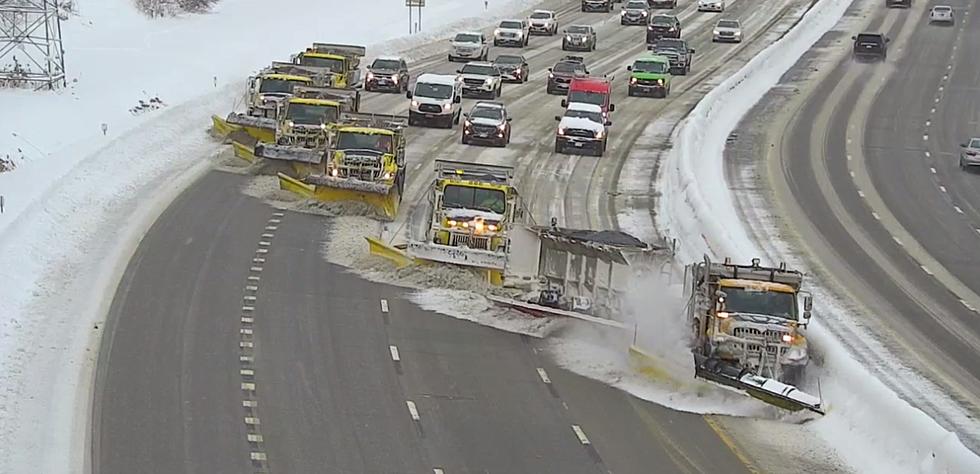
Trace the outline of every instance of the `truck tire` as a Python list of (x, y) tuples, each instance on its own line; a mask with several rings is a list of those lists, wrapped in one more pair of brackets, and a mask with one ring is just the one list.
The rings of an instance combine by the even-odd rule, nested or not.
[(567, 51), (568, 50), (566, 41), (563, 40), (562, 45), (562, 49), (563, 51)]

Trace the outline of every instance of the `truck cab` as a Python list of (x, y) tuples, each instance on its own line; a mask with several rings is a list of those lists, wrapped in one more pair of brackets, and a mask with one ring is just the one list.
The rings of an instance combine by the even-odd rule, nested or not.
[(597, 105), (601, 108), (604, 119), (607, 121), (606, 125), (612, 125), (609, 121), (609, 114), (615, 110), (615, 105), (611, 103), (611, 91), (612, 85), (610, 80), (604, 77), (574, 77), (569, 84), (568, 95), (561, 103), (562, 107), (567, 107), (571, 103), (583, 103)]
[(458, 76), (426, 73), (419, 76), (412, 90), (406, 91), (406, 97), (411, 100), (409, 114), (409, 125), (430, 124), (451, 128), (458, 123), (462, 112), (461, 106), (463, 89), (462, 82)]
[(361, 86), (360, 61), (366, 54), (366, 47), (360, 46), (339, 44), (316, 43), (302, 52), (293, 56), (292, 63), (302, 68), (308, 68), (321, 71), (329, 77), (329, 81), (320, 85), (341, 88), (356, 88)]

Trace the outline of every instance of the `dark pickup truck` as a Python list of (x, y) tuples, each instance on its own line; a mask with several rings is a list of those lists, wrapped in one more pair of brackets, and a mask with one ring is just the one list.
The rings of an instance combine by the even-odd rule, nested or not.
[(874, 61), (878, 60), (882, 61), (887, 58), (887, 47), (890, 40), (884, 34), (878, 33), (862, 33), (852, 37), (854, 42), (852, 52), (854, 59), (859, 60)]

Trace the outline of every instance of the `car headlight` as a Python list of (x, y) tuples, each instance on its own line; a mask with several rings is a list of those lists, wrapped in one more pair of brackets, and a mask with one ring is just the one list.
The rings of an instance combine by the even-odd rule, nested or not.
[(720, 35), (720, 31), (716, 30), (714, 30), (713, 33), (713, 35), (717, 36)]
[(502, 123), (497, 126), (498, 130), (503, 131), (505, 130), (506, 126), (506, 124)]
[(467, 128), (472, 126), (472, 124), (469, 120), (465, 120), (467, 121), (464, 121), (464, 127), (468, 127)]
[(367, 80), (370, 81), (374, 79), (374, 76), (372, 72), (368, 72), (367, 75)]
[(392, 78), (393, 83), (397, 84), (399, 81), (399, 76), (397, 75), (393, 75)]
[(566, 40), (571, 41), (572, 39), (572, 38), (569, 34), (567, 37), (566, 35)]
[(603, 130), (598, 130), (595, 134), (595, 138), (598, 139), (602, 139), (604, 134)]
[(642, 16), (646, 17), (648, 14), (648, 12), (644, 11), (642, 11), (641, 13), (641, 17)]
[(658, 79), (657, 84), (663, 86), (664, 84), (664, 80), (662, 79)]
[(382, 175), (382, 179), (385, 180), (390, 180), (392, 176), (390, 172), (386, 172)]
[(631, 84), (635, 84), (637, 81), (638, 80), (634, 77), (631, 77), (629, 81)]
[(495, 29), (494, 34), (495, 36), (499, 36), (501, 32), (501, 30), (499, 29)]
[(331, 173), (330, 171), (332, 177), (337, 177), (338, 175), (338, 170), (335, 168), (331, 169)]
[(443, 104), (443, 109), (444, 111), (448, 111), (451, 109), (451, 105), (450, 103), (447, 103)]
[(485, 81), (485, 85), (490, 85), (492, 82), (492, 78), (486, 78)]
[(411, 104), (412, 106), (413, 107), (418, 108), (420, 104), (419, 103), (417, 100), (412, 100)]
[(549, 73), (549, 79), (553, 79), (555, 77), (553, 73)]
[(621, 12), (621, 16), (625, 16), (626, 12), (627, 11), (623, 10)]
[(741, 31), (738, 31), (734, 32), (734, 35), (737, 36), (741, 36)]
[(289, 120), (285, 121), (285, 127), (288, 129), (292, 128), (294, 126), (294, 122), (292, 120)]
[(557, 133), (559, 134), (557, 135), (564, 136), (565, 134), (565, 129), (563, 128), (559, 128)]
[(326, 131), (327, 129), (327, 124), (323, 123), (320, 125), (321, 130)]

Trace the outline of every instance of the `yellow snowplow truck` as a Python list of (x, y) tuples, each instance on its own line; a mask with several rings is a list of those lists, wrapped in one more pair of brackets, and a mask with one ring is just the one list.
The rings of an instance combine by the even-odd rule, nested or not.
[(379, 210), (386, 218), (391, 219), (396, 215), (404, 188), (405, 174), (405, 140), (404, 131), (408, 126), (408, 118), (404, 116), (360, 113), (342, 113), (338, 123), (329, 129), (330, 142), (322, 172), (311, 174), (301, 179), (296, 179), (280, 173), (280, 187), (320, 201), (335, 202), (363, 202)]
[(356, 90), (299, 86), (294, 89), (294, 96), (286, 100), (285, 106), (279, 116), (274, 143), (266, 144), (261, 143), (255, 146), (255, 155), (262, 158), (312, 164), (317, 164), (321, 162), (327, 148), (330, 128), (340, 121), (341, 113), (354, 113), (359, 109), (360, 93)]
[(728, 258), (724, 263), (712, 262), (706, 255), (704, 261), (688, 265), (685, 270), (685, 294), (688, 298), (687, 320), (691, 328), (696, 377), (737, 390), (771, 404), (791, 411), (808, 410), (823, 414), (821, 399), (799, 389), (809, 357), (805, 328), (809, 322), (812, 308), (812, 297), (801, 289), (803, 274), (798, 271), (787, 270), (785, 264), (775, 267), (761, 266), (759, 259), (753, 259), (750, 265), (733, 264)]
[(289, 63), (276, 62), (274, 66), (283, 68), (296, 74), (309, 75), (315, 82), (319, 86), (339, 88), (357, 88), (361, 86), (360, 60), (366, 55), (366, 48), (362, 46), (320, 43), (315, 43), (301, 53), (294, 55)]
[(526, 214), (520, 196), (512, 183), (514, 171), (512, 167), (441, 160), (436, 160), (436, 177), (432, 185), (430, 226), (426, 233), (426, 240), (409, 242), (407, 249), (410, 256), (420, 259), (481, 268), (496, 271), (500, 277), (506, 268), (510, 242), (508, 233), (514, 224), (524, 222)]
[(292, 96), (295, 88), (299, 86), (312, 86), (313, 82), (311, 78), (304, 76), (264, 72), (249, 78), (246, 99), (247, 108), (245, 113), (231, 112), (225, 120), (217, 116), (212, 116), (214, 129), (220, 136), (226, 136), (239, 129), (243, 129), (256, 140), (264, 142), (274, 142), (279, 109), (284, 100)]

